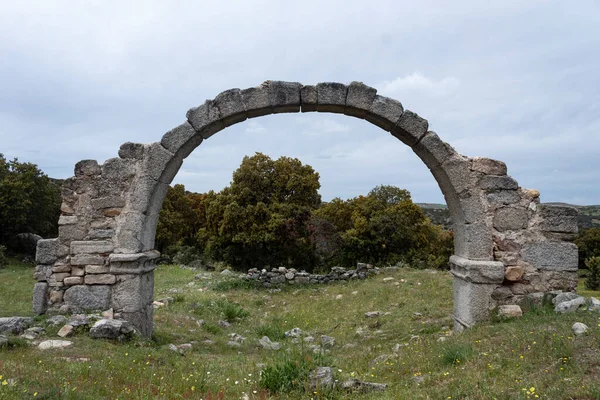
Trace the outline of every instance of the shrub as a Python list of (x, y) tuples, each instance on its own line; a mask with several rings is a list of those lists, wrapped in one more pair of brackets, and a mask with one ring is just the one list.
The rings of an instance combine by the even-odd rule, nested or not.
[(467, 345), (459, 344), (461, 345), (451, 345), (444, 348), (441, 359), (444, 365), (460, 365), (470, 358), (474, 354), (474, 350), (471, 346)]
[(8, 260), (6, 256), (6, 247), (2, 245), (0, 245), (0, 268), (3, 268), (7, 266), (8, 264)]
[(284, 340), (286, 338), (285, 333), (285, 329), (283, 328), (283, 324), (281, 320), (277, 319), (273, 319), (270, 323), (264, 324), (259, 326), (256, 331), (258, 336), (266, 336), (270, 339), (274, 341)]
[(290, 353), (286, 353), (277, 360), (271, 365), (267, 365), (261, 374), (259, 384), (263, 388), (269, 391), (272, 395), (278, 393), (287, 393), (296, 390), (304, 390), (308, 376), (311, 371), (319, 366), (326, 365), (326, 361), (324, 360), (322, 355), (315, 355), (298, 351), (294, 351)]
[(595, 256), (597, 257), (592, 257), (587, 259), (585, 263), (588, 269), (587, 277), (585, 281), (585, 285), (586, 289), (591, 290), (596, 290), (600, 289), (600, 256)]

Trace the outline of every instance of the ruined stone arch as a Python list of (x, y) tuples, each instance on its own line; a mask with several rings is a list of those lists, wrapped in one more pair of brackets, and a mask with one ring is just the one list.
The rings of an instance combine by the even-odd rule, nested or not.
[(428, 121), (404, 108), (399, 101), (378, 95), (376, 90), (359, 82), (308, 85), (292, 82), (267, 81), (255, 88), (227, 90), (187, 112), (187, 121), (165, 134), (159, 142), (148, 144), (126, 143), (121, 146), (118, 158), (109, 159), (101, 165), (91, 160), (80, 161), (75, 168), (75, 176), (67, 180), (64, 186), (58, 239), (43, 240), (38, 244), (34, 311), (44, 313), (49, 307), (59, 312), (107, 308), (112, 307), (118, 315), (133, 322), (144, 335), (151, 335), (152, 328), (153, 272), (158, 254), (153, 248), (158, 217), (168, 186), (189, 154), (206, 140), (219, 131), (244, 120), (271, 114), (301, 112), (332, 112), (364, 119), (386, 131), (410, 147), (432, 172), (448, 204), (455, 233), (455, 251), (450, 261), (454, 277), (455, 327), (460, 329), (488, 319), (492, 308), (497, 305), (522, 301), (528, 295), (559, 289), (572, 289), (576, 282), (577, 251), (574, 245), (565, 241), (577, 231), (576, 214), (571, 209), (539, 206), (539, 192), (519, 188), (518, 183), (507, 175), (506, 165), (502, 162), (480, 157), (469, 158), (459, 154), (428, 128)]

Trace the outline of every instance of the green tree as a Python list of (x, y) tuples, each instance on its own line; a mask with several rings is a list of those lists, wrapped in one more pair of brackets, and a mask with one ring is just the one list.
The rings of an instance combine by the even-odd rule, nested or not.
[(184, 185), (178, 184), (173, 187), (169, 187), (160, 213), (157, 228), (155, 245), (158, 250), (163, 251), (171, 246), (176, 247), (184, 245), (193, 245), (195, 241), (195, 235), (202, 225), (202, 217), (198, 209), (201, 202), (200, 198), (186, 193)]
[(579, 251), (579, 267), (584, 269), (585, 265), (585, 260), (592, 257), (600, 256), (600, 228), (591, 228), (589, 229), (583, 230), (575, 241)]
[(593, 257), (586, 259), (586, 265), (588, 269), (588, 274), (584, 282), (586, 289), (591, 290), (596, 290), (600, 289), (600, 257)]
[(2, 153), (0, 155), (0, 242), (4, 243), (15, 234), (26, 232), (35, 233), (45, 237), (57, 234), (61, 200), (58, 186), (53, 183), (35, 164), (18, 162), (18, 158), (8, 162)]
[(222, 259), (238, 269), (243, 270), (256, 266), (293, 266), (310, 270), (313, 266), (313, 258), (308, 232), (308, 224), (312, 210), (318, 207), (321, 201), (318, 192), (320, 186), (318, 174), (309, 165), (304, 165), (297, 159), (284, 157), (274, 160), (260, 152), (251, 157), (245, 156), (239, 168), (233, 174), (233, 179), (229, 187), (218, 193), (208, 193), (206, 200), (206, 230), (200, 230), (197, 235), (198, 242), (204, 244), (206, 254), (215, 259)]
[(444, 233), (427, 219), (420, 208), (412, 202), (409, 191), (395, 187), (382, 185), (375, 188), (366, 196), (361, 196), (345, 201), (336, 198), (315, 211), (315, 215), (332, 223), (340, 232), (344, 241), (343, 251), (331, 261), (350, 266), (360, 261), (383, 264), (395, 263), (399, 261), (414, 263), (418, 261), (427, 260), (427, 266), (438, 267), (447, 262), (448, 244), (453, 239), (448, 240), (448, 234)]

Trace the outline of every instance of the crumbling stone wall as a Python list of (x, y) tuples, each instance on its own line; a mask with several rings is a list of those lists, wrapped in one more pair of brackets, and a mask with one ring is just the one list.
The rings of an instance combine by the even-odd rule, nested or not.
[(158, 254), (153, 248), (158, 216), (168, 187), (186, 157), (205, 140), (224, 128), (247, 119), (277, 113), (304, 112), (333, 112), (364, 119), (388, 132), (412, 149), (430, 169), (444, 195), (450, 211), (455, 235), (455, 252), (450, 261), (455, 279), (455, 327), (459, 330), (490, 318), (490, 310), (500, 304), (519, 303), (529, 294), (554, 290), (572, 290), (575, 284), (577, 263), (577, 247), (568, 242), (577, 231), (575, 210), (565, 208), (540, 206), (538, 192), (519, 188), (515, 180), (509, 177), (504, 163), (484, 158), (469, 158), (461, 155), (429, 129), (428, 122), (402, 106), (398, 101), (378, 95), (376, 90), (359, 82), (349, 84), (321, 83), (313, 86), (292, 82), (266, 81), (258, 87), (228, 90), (188, 111), (187, 121), (165, 134), (159, 142), (148, 144), (125, 143), (119, 150), (119, 157), (107, 160), (101, 165), (89, 159), (76, 164), (74, 176), (65, 182), (58, 238), (38, 241), (33, 304), (36, 313), (113, 309), (116, 315), (131, 321), (147, 337), (152, 331), (153, 272)]

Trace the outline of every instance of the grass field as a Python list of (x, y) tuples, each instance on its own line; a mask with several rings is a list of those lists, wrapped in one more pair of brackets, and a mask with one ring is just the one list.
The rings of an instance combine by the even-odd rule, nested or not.
[[(585, 311), (559, 316), (548, 310), (532, 310), (520, 319), (482, 325), (458, 335), (451, 335), (452, 317), (452, 279), (448, 272), (405, 269), (367, 280), (327, 286), (286, 287), (280, 292), (243, 285), (214, 273), (201, 273), (200, 279), (194, 279), (196, 272), (173, 266), (161, 266), (156, 272), (155, 299), (171, 297), (173, 301), (155, 311), (155, 335), (151, 341), (137, 340), (127, 343), (92, 340), (84, 332), (68, 339), (75, 343), (67, 349), (42, 351), (17, 341), (14, 347), (0, 349), (0, 399), (270, 399), (342, 399), (600, 399), (600, 314)], [(0, 272), (0, 316), (31, 315), (32, 270), (30, 266), (13, 264)], [(366, 394), (311, 390), (304, 385), (306, 372), (316, 366), (331, 366), (339, 381), (352, 378), (388, 384), (386, 392)], [(318, 342), (321, 334), (336, 338), (336, 345), (327, 353), (315, 354), (306, 343), (296, 344), (282, 333), (295, 327), (311, 333)], [(264, 334), (284, 345), (280, 351), (263, 350), (256, 342)], [(571, 329), (573, 322), (583, 322), (591, 328), (587, 334), (574, 338)], [(192, 343), (193, 347), (182, 355), (167, 348), (168, 344)], [(232, 332), (246, 337), (238, 348), (226, 345)], [(48, 327), (41, 339), (56, 338), (57, 328)], [(371, 310), (390, 314), (367, 319), (364, 314)], [(270, 393), (265, 388), (284, 387), (287, 392)], [(232, 327), (220, 327), (219, 320), (230, 320)], [(209, 338), (214, 344), (202, 343)], [(44, 316), (37, 323), (43, 325)]]

